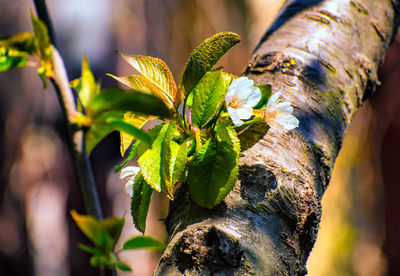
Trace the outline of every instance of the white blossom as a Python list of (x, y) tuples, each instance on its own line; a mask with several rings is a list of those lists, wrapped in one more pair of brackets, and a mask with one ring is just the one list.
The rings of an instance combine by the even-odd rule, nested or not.
[(133, 187), (135, 180), (136, 177), (140, 170), (140, 168), (136, 166), (130, 166), (123, 168), (120, 172), (120, 179), (122, 180), (126, 179), (128, 180), (125, 186), (126, 191), (132, 198), (133, 194)]
[(241, 77), (234, 80), (229, 87), (225, 100), (228, 113), (234, 124), (234, 125), (239, 126), (243, 124), (245, 120), (249, 119), (253, 114), (253, 107), (260, 101), (261, 97), (261, 92), (259, 88), (254, 85), (254, 81), (249, 79), (245, 77)]
[(293, 129), (298, 127), (299, 123), (298, 119), (292, 115), (293, 109), (289, 102), (280, 102), (278, 99), (280, 95), (280, 91), (271, 96), (263, 112), (265, 121), (270, 127), (279, 131), (285, 131)]

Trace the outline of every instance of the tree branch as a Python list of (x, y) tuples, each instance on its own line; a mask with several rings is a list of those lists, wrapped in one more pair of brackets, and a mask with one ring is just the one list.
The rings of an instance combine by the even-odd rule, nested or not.
[(295, 115), (300, 121), (299, 128), (284, 134), (258, 126), (253, 127), (241, 138), (241, 145), (245, 150), (241, 156), (239, 179), (234, 189), (220, 205), (209, 211), (192, 204), (184, 184), (171, 205), (169, 216), (166, 222), (170, 241), (160, 261), (155, 275), (212, 275), (302, 275), (307, 273), (305, 263), (316, 240), (321, 214), (321, 199), (329, 183), (334, 164), (349, 124), (359, 107), (371, 94), (379, 83), (377, 76), (377, 70), (396, 31), (399, 18), (397, 1), (383, 0), (378, 1), (360, 0), (294, 0), (287, 3), (272, 27), (262, 39), (249, 63), (245, 74), (260, 84), (271, 84), (274, 92), (282, 91), (283, 98), (295, 107)]
[(38, 16), (46, 25), (49, 31), (50, 40), (54, 47), (52, 55), (52, 61), (54, 73), (51, 80), (56, 92), (65, 120), (65, 124), (67, 129), (68, 139), (72, 153), (74, 164), (83, 196), (87, 212), (91, 215), (99, 219), (103, 218), (101, 207), (99, 201), (92, 170), (85, 148), (85, 134), (82, 129), (78, 129), (71, 119), (78, 113), (73, 93), (70, 87), (68, 78), (62, 58), (55, 47), (55, 37), (50, 17), (46, 5), (45, 0), (34, 0), (35, 6)]

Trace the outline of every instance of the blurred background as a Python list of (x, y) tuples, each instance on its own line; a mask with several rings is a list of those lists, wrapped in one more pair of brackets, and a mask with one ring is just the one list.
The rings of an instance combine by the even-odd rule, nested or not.
[[(57, 99), (52, 87), (44, 91), (33, 67), (0, 73), (0, 275), (61, 275), (98, 275), (98, 270), (89, 266), (89, 255), (77, 248), (77, 243), (89, 243), (72, 222), (69, 211), (73, 209), (84, 215), (84, 208), (66, 143), (63, 121)], [(398, 35), (386, 56), (386, 60), (380, 71), (382, 85), (370, 100), (360, 109), (350, 127), (335, 167), (332, 180), (323, 200), (323, 216), (318, 239), (307, 265), (310, 275), (400, 275), (400, 216), (400, 178), (397, 171), (400, 167), (400, 39)], [(118, 85), (104, 74), (128, 75), (136, 72), (113, 51), (117, 49), (127, 54), (142, 54), (160, 58), (168, 64), (177, 80), (191, 50), (214, 33), (227, 30), (241, 34), (243, 41), (226, 55), (220, 64), (229, 72), (241, 74), (255, 46), (278, 12), (284, 0), (164, 0), (75, 0), (61, 1), (49, 0), (48, 4), (53, 18), (59, 49), (65, 60), (70, 79), (79, 78), (82, 54), (86, 54), (96, 78), (102, 78), (102, 88)], [(121, 240), (139, 234), (132, 225), (128, 195), (124, 191), (124, 186), (112, 169), (123, 160), (119, 153), (119, 134), (112, 133), (94, 149), (91, 159), (105, 215), (125, 216), (126, 223)], [(0, 0), (0, 37), (31, 30), (29, 14), (34, 5), (29, 0)], [(119, 256), (133, 267), (133, 273), (117, 273), (121, 275), (151, 275), (157, 263), (158, 253), (147, 251), (132, 251)], [(146, 234), (165, 240), (166, 235), (161, 220), (166, 216), (168, 204), (157, 195), (151, 204)]]

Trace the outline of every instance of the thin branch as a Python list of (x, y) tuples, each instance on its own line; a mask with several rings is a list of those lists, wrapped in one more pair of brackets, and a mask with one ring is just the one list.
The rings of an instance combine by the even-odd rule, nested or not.
[[(76, 127), (72, 120), (74, 116), (78, 113), (73, 93), (69, 85), (69, 82), (62, 57), (54, 46), (52, 57), (53, 70), (54, 72), (51, 81), (54, 87), (59, 100), (60, 105), (62, 109), (65, 120), (65, 124), (67, 129), (68, 139), (73, 155), (73, 159), (79, 182), (83, 196), (87, 212), (98, 219), (102, 219), (103, 216), (100, 204), (92, 170), (89, 159), (87, 155), (84, 141), (85, 139), (85, 134), (83, 130)], [(47, 26), (52, 44), (55, 45), (55, 37), (50, 17), (46, 5), (45, 0), (34, 0), (36, 10), (39, 17)]]

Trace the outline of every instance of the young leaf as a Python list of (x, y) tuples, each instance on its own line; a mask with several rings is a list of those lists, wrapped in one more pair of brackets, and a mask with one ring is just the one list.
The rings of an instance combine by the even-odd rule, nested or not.
[(204, 74), (204, 75), (199, 82), (195, 87), (193, 91), (194, 95), (193, 98), (192, 115), (192, 119), (193, 123), (201, 128), (213, 119), (216, 114), (223, 104), (225, 95), (231, 80), (230, 76), (226, 74), (223, 74), (222, 70), (218, 70), (214, 71), (210, 71)]
[(232, 148), (235, 153), (236, 153), (237, 157), (240, 155), (240, 141), (234, 128), (234, 127), (230, 126), (230, 122), (228, 121), (224, 121), (220, 120), (217, 124), (215, 129), (218, 141), (221, 142), (227, 142)]
[(165, 187), (161, 186), (161, 190), (167, 189), (166, 190), (171, 198), (173, 198), (173, 193), (174, 183), (172, 183), (172, 179), (173, 169), (179, 147), (177, 143), (172, 140), (173, 139), (177, 129), (177, 126), (175, 122), (171, 122), (168, 126), (167, 130), (166, 130), (162, 145), (161, 144), (162, 150), (161, 157), (161, 168), (163, 172), (161, 181), (161, 185), (165, 183)]
[(186, 167), (187, 158), (188, 154), (188, 150), (192, 143), (188, 140), (186, 140), (180, 145), (175, 158), (175, 162), (173, 164), (173, 169), (171, 181), (173, 186), (174, 187), (177, 182), (180, 181)]
[(93, 247), (83, 244), (78, 244), (78, 248), (94, 255), (101, 255), (102, 253), (102, 251)]
[[(130, 91), (118, 89), (108, 89), (104, 90), (95, 97), (90, 107), (90, 111), (94, 113), (94, 117), (98, 116), (104, 112), (115, 111), (120, 111), (125, 112), (129, 111), (136, 112), (141, 114), (145, 114), (158, 116), (166, 118), (172, 116), (167, 106), (163, 102), (162, 100), (154, 96), (137, 91), (131, 90)], [(89, 115), (89, 109), (88, 112)]]
[(146, 182), (155, 190), (159, 192), (166, 192), (162, 169), (163, 149), (163, 145), (166, 134), (169, 124), (164, 124), (160, 131), (152, 144), (151, 148), (147, 149), (138, 159), (138, 161), (141, 171)]
[(71, 214), (75, 222), (82, 232), (97, 246), (104, 252), (111, 252), (120, 235), (124, 222), (123, 218), (119, 218), (113, 217), (100, 221), (93, 217), (89, 215), (79, 215), (75, 210), (71, 210)]
[(153, 57), (136, 55), (137, 56), (128, 56), (122, 53), (119, 53), (122, 57), (140, 73), (161, 90), (164, 95), (168, 100), (171, 106), (173, 106), (177, 91), (177, 88), (171, 72), (167, 65), (161, 60)]
[(96, 82), (90, 68), (89, 63), (85, 55), (83, 56), (82, 65), (82, 69), (80, 81), (79, 97), (80, 101), (85, 108), (90, 104), (95, 97), (100, 91), (99, 85)]
[(116, 262), (115, 266), (122, 271), (127, 272), (131, 272), (132, 270), (130, 266), (124, 263), (120, 262)]
[(121, 119), (113, 117), (110, 117), (106, 119), (106, 123), (111, 126), (116, 130), (120, 131), (125, 132), (139, 140), (140, 140), (150, 145), (152, 141), (151, 137), (145, 132), (125, 121)]
[(123, 218), (115, 217), (108, 217), (100, 222), (101, 228), (106, 232), (109, 239), (108, 249), (111, 251), (114, 247), (118, 240), (121, 234), (122, 229), (124, 224), (124, 220)]
[(140, 143), (140, 140), (139, 140), (135, 142), (135, 143), (132, 147), (127, 158), (126, 159), (121, 165), (115, 167), (114, 173), (118, 173), (127, 163), (135, 157), (137, 149)]
[(6, 51), (3, 55), (1, 52), (1, 48), (0, 50), (0, 72), (7, 71), (14, 68), (20, 68), (26, 66), (27, 63), (27, 59), (19, 57), (9, 56), (8, 56)]
[[(131, 112), (128, 112), (124, 114), (124, 121), (128, 122), (134, 126), (140, 129), (149, 121), (154, 119), (157, 117), (142, 115), (138, 115)], [(133, 136), (128, 134), (124, 132), (120, 132), (120, 148), (121, 156), (124, 156), (125, 152), (132, 142), (134, 138)]]
[(136, 236), (126, 241), (125, 242), (122, 247), (123, 250), (138, 249), (146, 249), (157, 250), (161, 250), (165, 249), (166, 245), (166, 244), (152, 237), (148, 236)]
[(232, 189), (237, 179), (238, 169), (238, 165), (237, 154), (229, 143), (224, 141), (220, 142), (210, 140), (203, 145), (203, 146), (195, 155), (188, 172), (188, 180), (190, 192), (193, 199), (198, 205), (211, 209), (221, 201)]
[(10, 51), (10, 56), (14, 56), (23, 57), (32, 55), (36, 53), (37, 52), (37, 48), (35, 42), (35, 37), (33, 33), (27, 32), (22, 32), (17, 34), (10, 37), (0, 39), (0, 49), (2, 48), (7, 50)]
[(35, 36), (37, 45), (42, 57), (42, 58), (47, 59), (46, 48), (50, 47), (50, 40), (47, 27), (46, 26), (39, 18), (32, 14), (31, 13), (31, 18), (33, 29)]
[(172, 110), (174, 109), (171, 101), (169, 97), (167, 97), (165, 93), (161, 91), (150, 81), (145, 77), (140, 75), (134, 75), (119, 77), (115, 76), (111, 74), (107, 74), (107, 75), (112, 77), (118, 81), (129, 87), (134, 90), (138, 90), (144, 93), (148, 94), (153, 95), (163, 100), (166, 105)]
[(223, 33), (218, 33), (211, 37), (207, 39), (194, 50), (191, 54), (184, 68), (181, 80), (182, 90), (185, 95), (189, 94), (206, 72), (210, 70), (227, 51), (241, 40), (240, 36), (234, 33), (230, 32), (221, 32)]
[(151, 197), (153, 192), (152, 188), (147, 184), (143, 177), (143, 176), (140, 172), (136, 178), (133, 187), (133, 195), (131, 199), (131, 213), (135, 226), (140, 232), (144, 233), (146, 226), (146, 220), (149, 206)]
[(252, 108), (257, 109), (263, 108), (262, 107), (266, 104), (267, 104), (269, 97), (270, 99), (271, 93), (271, 85), (255, 85), (260, 89), (262, 96), (260, 100), (258, 104)]
[(75, 222), (82, 232), (96, 245), (102, 249), (106, 249), (108, 246), (108, 239), (107, 234), (102, 228), (100, 224), (100, 221), (91, 216), (87, 215), (79, 215), (75, 210), (71, 210), (71, 214)]

